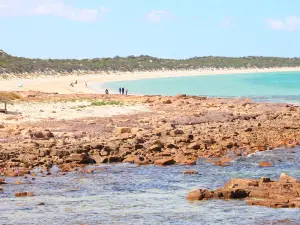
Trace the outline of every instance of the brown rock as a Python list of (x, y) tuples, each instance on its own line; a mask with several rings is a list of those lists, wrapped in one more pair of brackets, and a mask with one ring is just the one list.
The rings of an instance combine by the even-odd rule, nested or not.
[(0, 184), (6, 184), (5, 179), (1, 178), (0, 179)]
[(85, 154), (83, 153), (80, 154), (74, 153), (75, 154), (71, 154), (66, 160), (67, 163), (71, 162), (76, 163), (83, 164), (96, 163), (96, 161), (92, 159)]
[(153, 145), (148, 148), (149, 151), (154, 152), (152, 151), (156, 152), (160, 152), (162, 147), (160, 146), (162, 145), (156, 144)]
[(155, 165), (159, 165), (163, 166), (172, 165), (176, 163), (174, 159), (166, 158), (162, 159), (159, 159), (154, 162)]
[(272, 163), (264, 161), (260, 161), (258, 165), (260, 166), (258, 167), (272, 167)]
[(185, 169), (184, 174), (198, 174), (198, 171), (196, 170), (186, 170)]
[(14, 193), (15, 197), (32, 197), (35, 195), (31, 192), (18, 192)]
[(11, 177), (17, 177), (18, 176), (18, 172), (13, 170), (8, 170), (4, 171), (4, 176)]
[[(219, 199), (245, 199), (248, 205), (257, 205), (275, 208), (291, 208), (300, 207), (299, 190), (300, 192), (300, 182), (297, 182), (296, 178), (291, 177), (283, 173), (279, 181), (273, 181), (269, 178), (251, 179), (232, 179), (227, 182), (222, 188), (217, 188), (215, 191), (201, 190), (192, 191), (188, 194), (187, 199), (195, 200), (212, 199), (210, 198)], [(203, 193), (211, 193), (206, 195)]]
[(297, 182), (297, 179), (293, 177), (289, 176), (285, 173), (281, 173), (280, 178), (279, 180), (283, 182), (291, 183), (296, 182)]
[(174, 96), (176, 98), (184, 98), (188, 95), (184, 94), (179, 94)]
[(122, 162), (122, 158), (118, 156), (110, 156), (112, 157), (108, 157), (108, 162), (111, 163)]
[(196, 190), (193, 190), (187, 194), (186, 199), (190, 201), (199, 200), (209, 199), (213, 197), (213, 193), (207, 190), (200, 189)]
[(188, 146), (189, 149), (193, 149), (196, 150), (200, 149), (200, 145), (196, 142), (192, 143)]
[(190, 191), (186, 197), (186, 199), (190, 201), (197, 200), (202, 200), (204, 196), (201, 191), (202, 190), (194, 190)]
[(132, 163), (136, 164), (141, 165), (149, 164), (149, 160), (143, 157), (139, 156), (136, 156), (135, 155), (131, 156), (126, 157), (126, 159), (125, 159), (121, 162), (128, 163)]
[(132, 132), (132, 128), (128, 127), (116, 127), (116, 133), (118, 134), (131, 133)]
[(173, 102), (169, 99), (165, 101), (163, 101), (163, 104), (171, 104)]

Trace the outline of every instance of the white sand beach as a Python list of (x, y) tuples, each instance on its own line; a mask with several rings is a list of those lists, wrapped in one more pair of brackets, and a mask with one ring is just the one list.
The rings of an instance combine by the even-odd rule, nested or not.
[[(283, 72), (300, 71), (300, 67), (284, 67), (282, 68), (275, 68), (253, 69), (210, 69), (192, 70), (165, 71), (143, 72), (126, 73), (118, 72), (111, 73), (107, 74), (106, 73), (96, 74), (74, 75), (43, 76), (32, 78), (18, 78), (17, 79), (15, 75), (14, 78), (6, 80), (0, 80), (1, 91), (29, 91), (56, 92), (61, 94), (80, 93), (96, 93), (96, 91), (91, 89), (86, 86), (92, 83), (96, 83), (116, 81), (133, 80), (142, 79), (157, 78), (170, 77), (193, 76), (210, 75), (233, 74), (250, 73), (273, 72)], [(77, 81), (77, 83), (72, 88), (69, 83)], [(22, 84), (22, 87), (19, 85)], [(99, 90), (103, 91), (104, 94), (104, 90)]]

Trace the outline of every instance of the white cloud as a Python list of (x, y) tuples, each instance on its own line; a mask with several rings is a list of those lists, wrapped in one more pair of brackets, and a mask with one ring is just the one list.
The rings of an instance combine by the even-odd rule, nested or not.
[(172, 14), (170, 12), (163, 10), (154, 10), (150, 12), (146, 15), (146, 19), (151, 22), (153, 23), (157, 23), (161, 22), (161, 21), (166, 19), (170, 19), (172, 18)]
[(283, 19), (269, 19), (271, 18), (266, 19), (266, 25), (268, 29), (273, 30), (280, 30), (292, 32), (299, 30), (300, 30), (300, 18), (295, 16), (289, 16)]
[(103, 16), (109, 12), (109, 10), (105, 8), (96, 9), (78, 8), (67, 4), (62, 1), (64, 0), (0, 0), (0, 16), (37, 16), (44, 15), (49, 16), (60, 17), (75, 21), (92, 22), (102, 18)]
[(221, 22), (222, 29), (223, 28), (228, 29), (232, 27), (233, 21), (231, 17), (225, 17)]

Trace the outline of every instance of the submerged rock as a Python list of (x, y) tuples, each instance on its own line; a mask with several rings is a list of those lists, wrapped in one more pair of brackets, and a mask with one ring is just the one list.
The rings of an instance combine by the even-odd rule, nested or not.
[(260, 161), (262, 162), (259, 162), (258, 166), (259, 164), (259, 167), (272, 167), (272, 163), (264, 161)]
[(186, 170), (185, 169), (184, 174), (198, 174), (198, 171), (196, 170)]
[(15, 197), (33, 197), (34, 196), (33, 192), (18, 192), (14, 193)]

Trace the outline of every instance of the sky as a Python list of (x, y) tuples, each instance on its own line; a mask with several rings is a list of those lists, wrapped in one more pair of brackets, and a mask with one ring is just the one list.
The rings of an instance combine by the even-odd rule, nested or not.
[(133, 55), (148, 55), (165, 58), (187, 58), (197, 56), (265, 56), (300, 57), (300, 0), (294, 0), (0, 0), (0, 48), (11, 55), (34, 58), (95, 58)]

